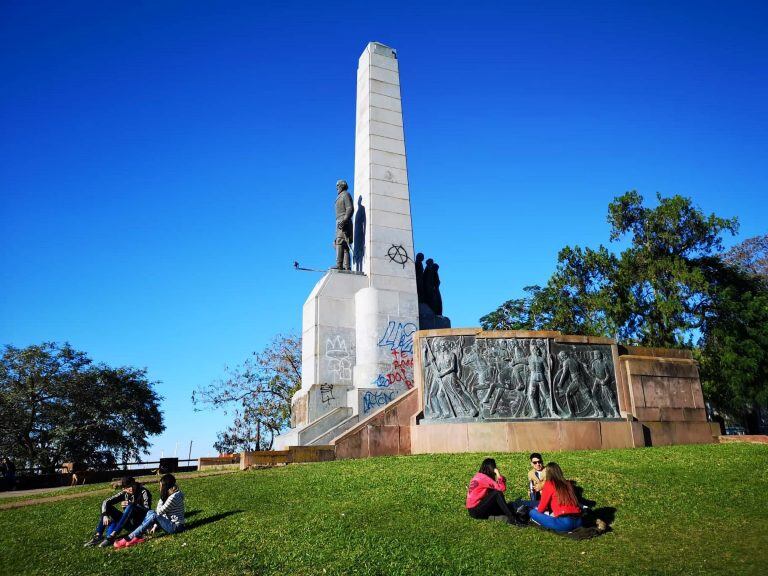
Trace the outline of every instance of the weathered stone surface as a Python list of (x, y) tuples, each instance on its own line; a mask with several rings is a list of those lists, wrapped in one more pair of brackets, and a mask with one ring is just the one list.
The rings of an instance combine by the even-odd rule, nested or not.
[(562, 421), (558, 423), (559, 425), (559, 443), (560, 449), (570, 450), (589, 449), (599, 449), (601, 446), (601, 427), (599, 421), (586, 421), (582, 422), (574, 421)]
[(467, 449), (471, 452), (498, 452), (507, 450), (506, 427), (504, 423), (499, 422), (497, 423), (478, 423), (467, 427)]
[(505, 423), (509, 448), (515, 451), (528, 452), (536, 451), (547, 452), (558, 450), (560, 437), (559, 432), (559, 427), (556, 421), (534, 421), (530, 422), (523, 422)]
[(456, 421), (488, 421), (508, 419), (571, 418), (619, 418), (620, 414), (618, 409), (615, 370), (611, 345), (586, 343), (586, 338), (514, 338), (503, 332), (497, 337), (452, 334), (448, 331), (430, 331), (434, 336), (420, 334), (418, 353), (421, 357), (424, 415), (427, 420)]
[(627, 421), (613, 422), (600, 422), (600, 447), (604, 449), (629, 448), (634, 446), (632, 432), (632, 423)]

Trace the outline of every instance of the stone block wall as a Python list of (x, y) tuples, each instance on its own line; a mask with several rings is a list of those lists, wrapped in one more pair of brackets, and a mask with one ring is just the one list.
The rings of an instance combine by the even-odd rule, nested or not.
[(346, 459), (390, 455), (405, 455), (411, 453), (411, 435), (414, 418), (418, 411), (418, 395), (416, 389), (412, 389), (400, 396), (389, 404), (383, 409), (369, 417), (364, 419), (357, 425), (332, 442), (335, 447), (337, 459)]
[(688, 350), (665, 349), (636, 347), (620, 347), (619, 365), (629, 393), (630, 412), (643, 426), (645, 444), (654, 446), (675, 444), (708, 443), (713, 441), (712, 429), (707, 419), (697, 364)]

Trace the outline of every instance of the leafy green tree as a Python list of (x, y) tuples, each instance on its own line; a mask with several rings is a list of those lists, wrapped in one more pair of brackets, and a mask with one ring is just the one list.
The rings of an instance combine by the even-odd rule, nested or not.
[(220, 452), (232, 452), (266, 450), (271, 449), (274, 437), (290, 425), (291, 397), (301, 386), (301, 341), (299, 337), (279, 335), (261, 352), (255, 352), (242, 365), (227, 370), (224, 378), (193, 391), (192, 402), (201, 409), (222, 409), (226, 415), (228, 410), (234, 409), (234, 421), (227, 429), (219, 433), (214, 448)]
[(690, 341), (692, 330), (701, 329), (710, 300), (712, 270), (720, 264), (716, 254), (722, 249), (722, 233), (737, 231), (737, 220), (704, 215), (689, 199), (679, 196), (668, 198), (657, 196), (658, 206), (654, 208), (643, 207), (643, 197), (633, 190), (615, 199), (609, 206), (610, 240), (616, 242), (629, 235), (630, 245), (617, 256), (602, 245), (597, 250), (567, 246), (559, 252), (556, 271), (543, 288), (530, 293), (527, 298), (510, 301), (480, 320), (484, 328), (514, 326), (522, 328), (559, 330), (566, 333), (609, 336), (627, 343), (638, 343), (649, 346), (681, 346)]
[(159, 408), (160, 397), (153, 390), (154, 383), (147, 379), (146, 370), (127, 367), (113, 368), (103, 364), (96, 364), (83, 352), (77, 351), (68, 344), (46, 343), (22, 348), (6, 345), (0, 363), (0, 451), (28, 465), (50, 472), (65, 461), (74, 461), (95, 467), (114, 461), (116, 455), (123, 460), (137, 457), (149, 448), (148, 436), (161, 433), (164, 429), (162, 414)]
[(718, 270), (714, 283), (712, 306), (703, 326), (699, 354), (703, 390), (709, 402), (721, 412), (743, 422), (748, 433), (759, 433), (759, 411), (768, 405), (768, 294), (768, 280), (744, 267), (724, 266)]
[(627, 318), (622, 327), (624, 338), (650, 346), (667, 347), (680, 346), (690, 342), (691, 330), (701, 328), (711, 299), (710, 270), (718, 265), (717, 255), (722, 249), (722, 236), (724, 232), (736, 233), (738, 227), (737, 218), (725, 219), (712, 214), (706, 215), (693, 205), (691, 199), (680, 196), (664, 198), (657, 194), (659, 205), (655, 208), (643, 207), (643, 197), (633, 190), (617, 198), (609, 206), (608, 220), (611, 225), (610, 239), (615, 242), (629, 233), (632, 243), (619, 257), (621, 289), (626, 290), (628, 297), (622, 304), (621, 314)]
[(509, 300), (502, 304), (499, 308), (480, 318), (481, 326), (486, 330), (533, 330), (538, 328), (543, 321), (537, 317), (535, 311), (530, 308), (538, 293), (542, 290), (540, 286), (535, 285), (533, 286), (526, 286), (523, 290), (530, 296), (522, 298)]

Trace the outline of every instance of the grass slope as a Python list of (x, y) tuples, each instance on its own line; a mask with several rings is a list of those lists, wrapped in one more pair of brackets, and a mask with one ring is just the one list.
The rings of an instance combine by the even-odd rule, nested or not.
[[(190, 530), (179, 535), (155, 537), (145, 544), (122, 551), (81, 548), (95, 525), (102, 495), (0, 512), (0, 574), (112, 575), (150, 573), (190, 575), (229, 574), (410, 574), (693, 574), (759, 574), (768, 566), (768, 447), (736, 444), (548, 454), (585, 488), (585, 496), (617, 510), (612, 532), (591, 541), (574, 542), (546, 532), (469, 519), (463, 507), (467, 483), (485, 454), (413, 456), (299, 465), (183, 481)], [(527, 454), (496, 454), (499, 465), (509, 480), (508, 499), (524, 495)]]

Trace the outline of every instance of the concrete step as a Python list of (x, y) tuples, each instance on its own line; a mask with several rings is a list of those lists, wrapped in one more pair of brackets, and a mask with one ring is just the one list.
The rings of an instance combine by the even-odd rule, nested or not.
[(345, 432), (354, 426), (359, 422), (359, 415), (355, 415), (350, 417), (333, 428), (327, 431), (309, 442), (309, 445), (323, 445), (330, 444), (331, 441)]
[(339, 407), (329, 412), (303, 428), (297, 434), (298, 445), (308, 445), (315, 439), (324, 434), (349, 418), (352, 413), (352, 409), (348, 407)]

